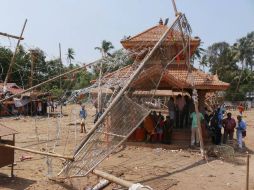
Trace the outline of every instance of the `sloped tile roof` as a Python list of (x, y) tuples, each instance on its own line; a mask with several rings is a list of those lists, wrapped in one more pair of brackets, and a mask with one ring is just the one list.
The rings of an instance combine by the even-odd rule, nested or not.
[[(7, 83), (7, 91), (8, 91), (12, 94), (17, 94), (23, 92), (24, 90), (15, 83)], [(0, 93), (4, 92), (3, 91), (3, 89), (4, 83), (0, 83)]]
[[(151, 45), (154, 45), (160, 38), (165, 32), (169, 27), (160, 23), (158, 23), (160, 24), (153, 27), (152, 27), (147, 30), (132, 37), (122, 40), (121, 43), (123, 46), (123, 47), (127, 49), (132, 48), (136, 46), (140, 43), (144, 43), (145, 42), (149, 43), (149, 41)], [(182, 38), (181, 32), (174, 30), (173, 31), (169, 33), (165, 41), (166, 43), (170, 43), (181, 42)], [(198, 38), (192, 38), (191, 41), (191, 45), (199, 46), (200, 42), (200, 39)]]
[[(207, 74), (193, 67), (190, 68), (192, 69), (188, 69), (187, 65), (183, 64), (171, 64), (163, 75), (162, 79), (172, 86), (174, 86), (178, 88), (191, 88), (192, 82), (192, 77), (194, 82), (194, 86), (198, 89), (217, 90), (226, 90), (229, 86), (229, 84), (224, 82), (220, 81), (216, 75), (213, 75)], [(145, 71), (140, 74), (138, 79), (134, 82), (134, 87), (139, 84), (148, 85), (146, 84), (151, 82), (148, 78), (152, 78), (156, 76), (161, 75), (162, 71), (162, 66), (160, 65), (155, 64), (149, 68), (145, 69)], [(106, 81), (112, 79), (120, 80), (128, 78), (131, 74), (133, 72), (130, 72), (132, 65), (125, 67), (118, 70), (114, 72), (108, 74), (103, 77), (102, 81)], [(125, 75), (127, 74), (128, 76)]]

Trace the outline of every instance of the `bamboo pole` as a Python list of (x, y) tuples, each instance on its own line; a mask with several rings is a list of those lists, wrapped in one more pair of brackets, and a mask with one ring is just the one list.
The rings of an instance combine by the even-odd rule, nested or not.
[(19, 147), (14, 146), (6, 144), (4, 144), (0, 143), (1, 148), (2, 147), (14, 149), (22, 151), (29, 152), (37, 154), (49, 156), (54, 157), (63, 158), (69, 160), (74, 160), (74, 158), (69, 156), (65, 156), (57, 154), (50, 153), (38, 151), (33, 150)]
[(0, 35), (12, 38), (17, 39), (24, 40), (24, 39), (22, 36), (21, 38), (17, 36), (5, 33), (0, 32)]
[(27, 92), (32, 91), (32, 90), (37, 88), (45, 84), (55, 80), (61, 77), (71, 73), (76, 72), (83, 69), (96, 63), (97, 63), (97, 61), (93, 61), (95, 62), (92, 62), (86, 65), (76, 68), (72, 70), (59, 75), (45, 81), (32, 87), (27, 89), (20, 93), (18, 93), (14, 95), (8, 97), (1, 100), (0, 99), (0, 103), (1, 103), (12, 98), (19, 96)]
[(103, 171), (98, 170), (94, 169), (96, 170), (93, 170), (93, 173), (96, 175), (108, 180), (127, 188), (131, 187), (134, 183), (121, 179), (113, 175), (107, 173)]
[(248, 152), (247, 154), (247, 164), (246, 177), (246, 190), (249, 190), (249, 162), (250, 156)]
[(198, 107), (198, 96), (197, 91), (195, 88), (193, 91), (193, 96), (195, 111), (197, 120), (198, 128), (198, 133), (199, 137), (200, 145), (201, 156), (206, 159), (205, 156), (204, 145), (202, 133), (202, 128), (200, 120), (200, 113)]
[(12, 67), (13, 67), (15, 60), (19, 45), (24, 32), (27, 21), (27, 19), (26, 19), (21, 32), (19, 39), (16, 46), (15, 51), (13, 55), (8, 69), (4, 83), (3, 88), (4, 91), (8, 90), (7, 89), (6, 85), (8, 81)]
[(179, 12), (178, 13), (176, 5), (175, 0), (172, 0), (173, 8), (174, 8), (175, 16), (178, 16)]
[[(60, 75), (62, 74), (62, 65), (63, 67), (62, 60), (62, 56), (61, 45), (59, 42), (59, 55), (60, 69)], [(63, 104), (61, 99), (60, 110), (62, 116), (63, 112), (63, 108), (62, 104)], [(60, 76), (60, 90), (61, 88), (62, 90), (62, 81)]]
[(75, 152), (75, 156), (74, 157), (78, 154), (80, 150), (84, 145), (85, 143), (90, 137), (101, 123), (111, 109), (120, 99), (124, 93), (130, 85), (138, 75), (141, 71), (146, 63), (151, 57), (159, 45), (161, 45), (162, 41), (166, 38), (168, 34), (171, 30), (174, 25), (178, 20), (180, 16), (178, 15), (175, 19), (171, 26), (166, 30), (159, 40), (155, 45), (152, 50), (148, 53), (144, 59), (139, 65), (139, 66), (135, 72), (134, 72), (129, 80), (126, 84), (120, 91), (103, 114), (102, 115), (95, 124), (95, 125), (88, 133), (84, 138)]

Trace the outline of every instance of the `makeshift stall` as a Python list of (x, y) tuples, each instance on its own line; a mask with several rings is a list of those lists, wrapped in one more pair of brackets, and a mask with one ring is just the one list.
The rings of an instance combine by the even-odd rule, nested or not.
[[(12, 178), (14, 176), (13, 172), (14, 162), (14, 149), (11, 149), (6, 147), (0, 146), (0, 168), (11, 165), (11, 174)], [(18, 132), (8, 127), (1, 125), (0, 126), (0, 144), (5, 144), (14, 146), (15, 144), (15, 134), (19, 133)]]

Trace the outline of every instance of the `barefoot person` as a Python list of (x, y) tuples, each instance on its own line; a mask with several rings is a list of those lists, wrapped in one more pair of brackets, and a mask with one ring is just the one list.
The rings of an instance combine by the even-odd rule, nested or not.
[(236, 128), (237, 130), (237, 140), (239, 148), (242, 149), (242, 145), (243, 133), (246, 132), (246, 125), (245, 121), (242, 120), (242, 116), (239, 115), (237, 116), (238, 124)]
[(80, 112), (81, 124), (81, 128), (80, 133), (84, 133), (82, 132), (86, 133), (85, 122), (86, 116), (87, 118), (87, 113), (85, 109), (85, 106), (83, 105), (82, 104)]

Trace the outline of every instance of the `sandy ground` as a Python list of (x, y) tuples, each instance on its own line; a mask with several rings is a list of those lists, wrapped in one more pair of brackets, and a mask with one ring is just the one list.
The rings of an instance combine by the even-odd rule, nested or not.
[[(191, 151), (187, 149), (178, 149), (174, 146), (163, 146), (163, 148), (158, 144), (147, 147), (147, 143), (136, 146), (127, 144), (124, 148), (115, 153), (101, 163), (98, 168), (104, 171), (118, 175), (123, 179), (148, 185), (157, 190), (165, 190), (169, 189), (176, 190), (188, 189), (217, 190), (225, 190), (223, 189), (238, 190), (245, 189), (246, 173), (246, 154), (235, 152), (236, 157), (234, 161), (227, 161), (213, 158), (209, 158), (208, 162), (202, 160), (199, 153)], [(0, 123), (16, 129), (19, 133), (16, 137), (16, 146), (28, 148), (42, 151), (49, 150), (64, 155), (72, 155), (74, 148), (82, 138), (84, 134), (79, 133), (79, 124), (75, 125), (75, 121), (78, 117), (79, 106), (73, 105), (64, 108), (64, 113), (69, 114), (61, 119), (52, 117), (49, 118), (45, 117), (21, 117), (20, 119), (10, 118), (1, 118)], [(39, 190), (50, 189), (87, 189), (97, 183), (100, 179), (96, 176), (92, 174), (85, 177), (62, 181), (52, 181), (47, 178), (48, 174), (55, 174), (61, 170), (62, 166), (62, 160), (55, 158), (48, 160), (52, 162), (52, 172), (46, 162), (47, 160), (45, 156), (19, 151), (15, 151), (15, 159), (16, 165), (14, 171), (15, 177), (10, 179), (10, 167), (6, 167), (0, 168), (0, 189), (13, 189), (17, 190), (30, 189)], [(244, 118), (248, 124), (248, 131), (245, 140), (246, 146), (251, 154), (253, 154), (254, 146), (254, 129), (253, 125), (254, 119), (254, 110), (245, 113), (246, 117)], [(250, 158), (250, 189), (254, 189), (254, 157)], [(89, 108), (88, 129), (91, 128), (93, 119), (94, 109)], [(124, 189), (114, 183), (104, 189)], [(31, 160), (20, 161), (21, 155), (26, 156), (32, 156)], [(59, 135), (60, 138), (57, 142), (57, 128), (61, 129)], [(236, 116), (235, 112), (232, 116)]]

